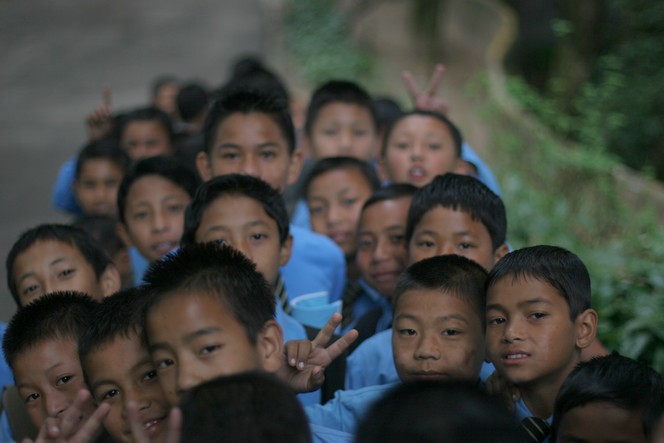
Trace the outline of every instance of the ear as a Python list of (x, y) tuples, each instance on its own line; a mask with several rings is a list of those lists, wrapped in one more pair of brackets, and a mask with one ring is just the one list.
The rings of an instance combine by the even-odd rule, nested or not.
[(102, 290), (103, 297), (107, 297), (119, 291), (122, 285), (121, 281), (121, 277), (117, 267), (113, 264), (109, 264), (100, 276), (99, 280)]
[(580, 314), (575, 321), (575, 325), (577, 330), (576, 346), (580, 349), (583, 349), (589, 346), (595, 341), (597, 329), (598, 318), (597, 312), (593, 309), (587, 309)]
[(201, 178), (205, 182), (209, 181), (212, 177), (212, 173), (210, 161), (209, 157), (207, 152), (202, 151), (197, 154), (196, 159), (196, 167)]
[(129, 248), (133, 246), (133, 242), (132, 242), (125, 225), (123, 223), (119, 222), (116, 225), (116, 232), (118, 236), (127, 248)]
[(494, 265), (503, 257), (508, 253), (509, 253), (509, 247), (507, 243), (505, 242), (497, 248), (494, 252)]
[(293, 236), (289, 234), (287, 238), (281, 246), (280, 251), (280, 260), (279, 262), (280, 266), (285, 266), (288, 262), (290, 258), (292, 250), (293, 240)]
[(287, 181), (287, 185), (293, 185), (298, 179), (300, 175), (302, 169), (303, 163), (303, 154), (302, 149), (296, 148), (291, 155), (289, 166), (288, 176)]
[(257, 344), (260, 354), (262, 368), (267, 372), (275, 374), (281, 370), (284, 365), (283, 334), (280, 326), (274, 320), (270, 320), (265, 323), (263, 328), (259, 333), (257, 339)]

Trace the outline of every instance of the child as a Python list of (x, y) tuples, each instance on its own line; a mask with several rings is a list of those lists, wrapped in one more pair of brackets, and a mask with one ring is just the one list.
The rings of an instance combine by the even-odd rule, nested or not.
[(122, 181), (118, 193), (118, 212), (120, 224), (119, 233), (126, 245), (134, 247), (138, 253), (131, 254), (134, 277), (140, 282), (146, 265), (157, 260), (170, 251), (178, 247), (183, 230), (185, 209), (191, 200), (199, 184), (198, 177), (175, 158), (158, 156), (142, 160), (135, 164)]
[(564, 380), (581, 360), (581, 350), (588, 347), (595, 338), (597, 323), (597, 314), (591, 307), (590, 277), (584, 264), (577, 256), (562, 248), (551, 246), (534, 246), (511, 252), (501, 259), (490, 273), (487, 282), (487, 355), (503, 378), (519, 388), (522, 397), (516, 405), (516, 416), (520, 421), (532, 416), (550, 422), (556, 396)]
[(620, 355), (614, 354), (608, 356), (596, 358), (580, 364), (564, 381), (556, 398), (552, 429), (552, 441), (559, 442), (583, 441), (587, 442), (618, 441), (646, 443), (652, 434), (654, 423), (650, 422), (653, 411), (664, 404), (664, 381), (658, 373), (644, 364)]
[[(204, 131), (205, 150), (197, 156), (197, 166), (200, 176), (205, 180), (222, 174), (239, 173), (257, 176), (282, 193), (288, 185), (296, 181), (301, 170), (302, 153), (295, 149), (295, 132), (287, 105), (270, 95), (251, 91), (235, 91), (222, 96), (214, 105), (207, 117)], [(304, 229), (290, 226), (294, 241), (290, 262), (280, 270), (290, 294), (303, 294), (326, 291), (331, 302), (341, 298), (344, 283), (345, 265), (342, 253), (329, 239)]]
[(141, 422), (147, 436), (153, 441), (162, 441), (166, 431), (165, 421), (170, 409), (158, 383), (156, 371), (147, 349), (141, 339), (141, 313), (146, 299), (140, 289), (129, 289), (106, 298), (95, 308), (90, 327), (84, 331), (79, 341), (78, 351), (82, 368), (86, 383), (96, 404), (109, 403), (110, 411), (103, 421), (104, 428), (116, 442), (133, 443), (130, 433), (127, 410), (129, 402), (135, 402), (139, 410)]
[(134, 286), (129, 249), (118, 235), (117, 220), (111, 217), (102, 215), (79, 216), (71, 225), (83, 230), (96, 240), (104, 251), (111, 259), (120, 273), (121, 283), (121, 288), (126, 288)]
[(259, 372), (249, 372), (215, 379), (204, 383), (188, 392), (180, 403), (183, 415), (183, 426), (181, 438), (182, 442), (217, 443), (222, 435), (225, 442), (251, 443), (280, 442), (307, 443), (311, 442), (311, 435), (305, 414), (291, 389), (273, 376)]
[[(275, 297), (266, 280), (257, 272), (254, 264), (237, 250), (214, 243), (187, 245), (152, 265), (145, 277), (150, 298), (144, 317), (144, 330), (152, 359), (157, 369), (159, 382), (170, 405), (176, 406), (186, 391), (204, 382), (220, 376), (255, 370), (278, 374), (298, 392), (315, 390), (322, 383), (323, 371), (354, 339), (355, 334), (351, 332), (327, 349), (317, 345), (319, 359), (297, 371), (288, 369), (283, 351), (282, 332), (275, 320)], [(339, 321), (335, 322), (316, 338), (316, 343), (326, 343)]]
[(304, 185), (304, 194), (310, 214), (312, 229), (316, 232), (330, 237), (342, 250), (346, 258), (347, 278), (354, 280), (358, 275), (355, 259), (357, 248), (357, 225), (362, 206), (372, 193), (380, 187), (380, 182), (373, 168), (367, 163), (352, 157), (330, 157), (317, 162), (309, 174)]
[[(463, 381), (478, 384), (485, 354), (484, 287), (487, 273), (477, 263), (459, 256), (450, 255), (433, 257), (411, 265), (400, 278), (393, 295), (394, 323), (392, 334), (392, 346), (396, 368), (401, 381), (432, 380)], [(368, 386), (356, 391), (338, 391), (334, 399), (324, 405), (308, 406), (306, 410), (312, 423), (347, 432), (354, 432), (358, 420), (362, 418), (372, 403), (382, 398), (394, 385)]]
[(84, 215), (104, 215), (115, 216), (117, 208), (116, 202), (118, 188), (129, 165), (129, 158), (126, 152), (121, 149), (116, 141), (106, 139), (96, 142), (92, 142), (82, 149), (77, 158), (73, 188), (76, 199)]
[(152, 82), (151, 89), (151, 100), (152, 106), (167, 114), (171, 119), (175, 119), (178, 115), (177, 111), (176, 100), (177, 95), (180, 89), (180, 80), (171, 75), (163, 75), (158, 77)]
[[(507, 226), (505, 208), (501, 199), (478, 180), (471, 177), (451, 173), (436, 177), (433, 181), (416, 192), (410, 206), (405, 234), (405, 239), (409, 246), (410, 264), (429, 257), (445, 254), (456, 254), (464, 256), (475, 261), (488, 271), (509, 250), (505, 240)], [(347, 360), (346, 389), (357, 389), (361, 387), (392, 382), (396, 380), (397, 376), (392, 360), (389, 331), (384, 331), (368, 339), (351, 354)], [(367, 371), (366, 367), (373, 367), (374, 371)], [(487, 371), (493, 370), (487, 366)]]
[(379, 402), (373, 406), (359, 425), (355, 441), (365, 443), (394, 443), (405, 442), (434, 443), (438, 442), (457, 443), (469, 442), (478, 443), (509, 443), (520, 442), (522, 438), (504, 405), (486, 394), (475, 384), (458, 382), (448, 383), (425, 381), (416, 381), (398, 386)]
[[(354, 303), (345, 303), (343, 312), (344, 318), (356, 318), (355, 328), (360, 333), (352, 348), (356, 347), (362, 341), (375, 333), (388, 329), (392, 321), (391, 297), (398, 279), (407, 266), (408, 260), (408, 252), (405, 237), (407, 215), (413, 195), (418, 188), (408, 184), (392, 184), (378, 190), (363, 204), (358, 226), (358, 242), (356, 260), (361, 276), (357, 283), (363, 290)], [(361, 307), (363, 312), (353, 313)]]
[[(55, 418), (63, 415), (74, 402), (80, 391), (86, 388), (77, 353), (77, 340), (84, 331), (92, 326), (92, 316), (96, 302), (85, 294), (70, 292), (60, 292), (46, 295), (18, 311), (11, 320), (3, 339), (3, 351), (12, 370), (20, 395), (24, 399), (28, 413), (36, 427), (41, 427), (49, 417)], [(94, 404), (89, 398), (81, 413), (81, 419), (75, 427), (83, 423), (94, 411)]]
[(45, 294), (62, 290), (83, 292), (97, 299), (110, 295), (120, 289), (120, 276), (117, 269), (95, 240), (82, 230), (71, 226), (55, 224), (45, 224), (24, 232), (14, 244), (6, 259), (7, 284), (11, 294), (18, 307), (22, 307)]
[(304, 129), (305, 134), (302, 141), (305, 148), (314, 159), (318, 160), (329, 157), (344, 156), (350, 156), (369, 163), (375, 159), (378, 136), (377, 121), (371, 98), (362, 88), (353, 82), (334, 80), (321, 85), (313, 94), (308, 107)]

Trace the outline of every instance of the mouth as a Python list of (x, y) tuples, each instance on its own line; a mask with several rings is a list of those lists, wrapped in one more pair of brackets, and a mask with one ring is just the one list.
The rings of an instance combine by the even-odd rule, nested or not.
[(162, 424), (166, 418), (166, 416), (161, 416), (163, 417), (154, 418), (144, 422), (143, 426), (145, 432), (148, 437), (152, 437), (156, 435), (161, 429)]
[(333, 232), (329, 234), (329, 236), (335, 243), (340, 244), (346, 243), (350, 238), (350, 234), (347, 232)]
[(411, 373), (411, 378), (418, 380), (431, 380), (429, 381), (443, 380), (447, 378), (446, 374), (438, 372), (426, 371), (421, 372)]
[(509, 365), (512, 364), (518, 364), (524, 361), (531, 356), (527, 353), (519, 350), (517, 351), (510, 351), (503, 355), (502, 359), (504, 363)]
[(410, 179), (415, 180), (421, 180), (426, 178), (427, 174), (424, 168), (417, 166), (415, 166), (411, 168), (410, 167), (409, 174)]
[(161, 256), (162, 256), (167, 253), (179, 246), (179, 243), (174, 241), (166, 241), (158, 243), (152, 245), (151, 248), (155, 253), (160, 255)]
[(399, 276), (401, 272), (399, 271), (384, 271), (380, 272), (372, 273), (370, 275), (372, 279), (373, 280), (377, 282), (384, 282), (391, 281), (399, 277)]

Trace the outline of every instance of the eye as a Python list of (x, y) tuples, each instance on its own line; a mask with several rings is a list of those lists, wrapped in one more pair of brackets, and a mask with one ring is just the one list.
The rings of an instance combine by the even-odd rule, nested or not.
[(221, 346), (219, 345), (207, 345), (209, 346), (205, 346), (200, 350), (200, 354), (205, 355), (210, 354), (221, 348)]
[(68, 268), (58, 273), (58, 277), (65, 277), (69, 276), (75, 272), (75, 269), (71, 268)]
[(399, 332), (400, 335), (411, 336), (412, 336), (416, 335), (416, 331), (413, 329), (400, 329)]
[(119, 395), (119, 390), (117, 389), (112, 389), (106, 392), (101, 395), (101, 400), (103, 401), (108, 400)]
[(335, 129), (325, 129), (327, 130), (323, 130), (322, 133), (327, 136), (333, 136), (337, 134), (337, 130)]
[(25, 397), (24, 401), (25, 403), (29, 403), (35, 401), (40, 398), (40, 395), (37, 393), (32, 393)]
[(224, 152), (221, 156), (222, 159), (229, 160), (234, 160), (240, 157), (239, 156), (237, 153), (233, 152)]
[(547, 314), (541, 312), (538, 312), (531, 314), (530, 317), (537, 320), (541, 319), (547, 316)]
[(264, 159), (271, 159), (276, 157), (277, 155), (278, 154), (274, 151), (261, 151), (260, 153), (260, 157)]
[(390, 242), (393, 244), (400, 244), (404, 243), (405, 239), (405, 236), (403, 235), (393, 235), (389, 237)]
[(309, 208), (310, 213), (313, 214), (321, 214), (325, 211), (325, 207), (321, 205), (310, 205)]
[(454, 329), (446, 329), (442, 331), (442, 335), (451, 337), (452, 336), (456, 336), (461, 334), (461, 331)]
[(403, 150), (404, 150), (408, 149), (410, 146), (410, 144), (405, 142), (398, 142), (393, 145), (394, 146), (398, 149)]
[(27, 295), (31, 294), (35, 292), (39, 289), (39, 285), (30, 285), (24, 289), (22, 293), (25, 295)]
[(171, 213), (178, 214), (184, 211), (184, 205), (180, 204), (179, 204), (168, 205), (167, 210)]
[(162, 371), (173, 365), (174, 365), (174, 361), (171, 359), (163, 359), (157, 361), (157, 369), (158, 371)]
[(464, 242), (460, 243), (458, 244), (459, 249), (470, 249), (474, 246), (470, 243)]
[(373, 241), (369, 239), (360, 239), (360, 240), (358, 244), (358, 249), (365, 250), (371, 249), (373, 246)]
[(144, 374), (141, 381), (144, 382), (153, 380), (157, 378), (157, 371), (155, 370), (150, 370)]
[(69, 375), (65, 375), (56, 380), (56, 386), (60, 386), (65, 384), (72, 380), (73, 376)]
[(343, 205), (349, 207), (347, 206), (352, 206), (359, 200), (356, 198), (346, 198), (348, 199), (343, 199), (342, 202)]
[(148, 212), (146, 211), (141, 211), (133, 214), (132, 217), (135, 220), (143, 220), (147, 218), (148, 216)]
[(358, 129), (353, 132), (354, 135), (358, 137), (362, 137), (368, 134), (368, 131), (363, 129)]
[(255, 241), (266, 239), (268, 237), (266, 234), (260, 233), (254, 233), (256, 234), (252, 234), (250, 238)]
[(436, 245), (431, 241), (425, 240), (423, 240), (416, 243), (416, 246), (424, 248), (432, 248)]
[(428, 147), (430, 150), (437, 151), (435, 150), (440, 150), (442, 146), (439, 144), (429, 144)]
[(503, 317), (495, 317), (497, 318), (492, 318), (487, 321), (488, 325), (492, 325), (493, 326), (502, 324), (506, 322), (506, 319)]
[(228, 241), (225, 239), (215, 239), (214, 242), (221, 245), (229, 245)]

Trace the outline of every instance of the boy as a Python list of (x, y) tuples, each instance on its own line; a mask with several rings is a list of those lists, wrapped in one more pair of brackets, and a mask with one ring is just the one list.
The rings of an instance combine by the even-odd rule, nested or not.
[(373, 168), (367, 163), (352, 157), (330, 157), (318, 161), (310, 172), (304, 184), (304, 194), (310, 214), (312, 229), (316, 232), (329, 237), (340, 247), (346, 257), (347, 278), (354, 280), (358, 275), (355, 259), (357, 248), (356, 236), (357, 232), (357, 224), (362, 206), (372, 193), (380, 187), (380, 182)]
[[(240, 173), (259, 177), (283, 194), (286, 187), (296, 181), (301, 169), (302, 153), (295, 149), (295, 132), (287, 105), (267, 94), (251, 91), (235, 91), (222, 96), (213, 106), (206, 121), (204, 133), (205, 149), (197, 156), (197, 168), (201, 177), (206, 181), (215, 176), (233, 173)], [(326, 291), (331, 302), (341, 298), (345, 274), (345, 264), (342, 253), (329, 239), (304, 229), (291, 226), (290, 230), (294, 240), (291, 258), (288, 264), (281, 269), (281, 274), (291, 294), (303, 294)]]
[[(507, 225), (505, 209), (502, 200), (482, 183), (471, 177), (451, 173), (436, 177), (433, 181), (416, 192), (409, 209), (405, 237), (409, 249), (410, 263), (415, 263), (425, 258), (446, 254), (458, 254), (473, 260), (488, 271), (509, 250), (505, 240)], [(388, 331), (384, 331), (368, 339), (353, 352), (347, 361), (346, 389), (357, 389), (361, 387), (392, 382), (396, 380), (397, 376), (392, 360)], [(367, 371), (366, 367), (374, 367), (374, 371)], [(491, 367), (487, 366), (486, 371), (492, 371)]]
[(116, 141), (107, 139), (96, 142), (92, 142), (82, 149), (77, 158), (73, 188), (74, 194), (83, 214), (88, 215), (104, 215), (115, 216), (117, 209), (116, 201), (118, 188), (127, 169), (130, 161), (126, 152), (121, 149)]
[(172, 157), (157, 156), (141, 160), (130, 169), (120, 185), (117, 202), (120, 225), (118, 233), (128, 247), (133, 247), (130, 251), (135, 282), (139, 285), (147, 264), (157, 260), (170, 251), (178, 247), (183, 230), (185, 209), (191, 200), (199, 184), (198, 177), (178, 160)]
[(97, 300), (120, 289), (120, 276), (118, 270), (96, 241), (88, 234), (75, 227), (57, 224), (45, 224), (24, 232), (14, 244), (6, 259), (7, 285), (14, 300), (19, 308), (48, 293), (62, 290), (84, 292)]
[[(484, 287), (487, 273), (476, 263), (461, 256), (450, 255), (433, 257), (411, 265), (400, 278), (393, 295), (394, 313), (394, 323), (392, 333), (392, 345), (395, 365), (401, 381), (433, 380), (462, 381), (478, 384), (485, 354)], [(305, 408), (312, 423), (347, 432), (354, 432), (358, 420), (362, 418), (370, 405), (384, 396), (394, 385), (382, 385), (351, 391), (338, 391), (334, 399), (324, 405), (309, 406)]]
[(567, 378), (563, 383), (556, 399), (552, 427), (552, 442), (600, 442), (617, 441), (646, 443), (652, 434), (654, 423), (650, 422), (653, 412), (664, 403), (664, 381), (658, 373), (644, 364), (623, 356), (613, 354), (608, 356), (596, 358), (580, 364)]
[[(346, 303), (343, 313), (344, 318), (356, 318), (355, 328), (360, 333), (352, 348), (357, 346), (364, 339), (378, 332), (388, 329), (392, 321), (392, 313), (391, 298), (397, 281), (402, 272), (406, 269), (408, 261), (408, 252), (405, 237), (407, 214), (413, 196), (417, 188), (407, 184), (392, 184), (378, 190), (363, 204), (358, 226), (358, 241), (356, 261), (361, 277), (357, 282), (359, 287), (363, 290), (354, 303)], [(353, 311), (361, 307), (363, 312), (356, 315)]]
[(516, 405), (516, 417), (521, 421), (532, 416), (550, 422), (556, 396), (564, 380), (581, 360), (581, 351), (591, 345), (595, 338), (597, 326), (597, 314), (591, 307), (590, 277), (584, 264), (576, 255), (562, 248), (551, 246), (534, 246), (511, 252), (501, 259), (490, 273), (487, 282), (487, 355), (503, 378), (519, 388), (522, 397)]
[(104, 299), (94, 310), (90, 327), (84, 331), (79, 341), (78, 353), (86, 383), (96, 404), (109, 403), (110, 411), (103, 421), (103, 426), (116, 442), (133, 443), (130, 425), (128, 421), (127, 407), (130, 402), (136, 403), (139, 410), (141, 424), (150, 441), (163, 441), (166, 431), (165, 422), (170, 410), (157, 379), (157, 375), (148, 351), (141, 339), (141, 314), (146, 298), (139, 287), (118, 293)]
[[(44, 424), (47, 418), (59, 418), (73, 405), (80, 390), (86, 389), (77, 352), (78, 337), (87, 329), (92, 326), (92, 316), (96, 302), (85, 294), (70, 292), (60, 292), (46, 295), (19, 310), (11, 320), (3, 339), (3, 351), (12, 370), (18, 390), (26, 405), (29, 416), (38, 428)], [(79, 426), (94, 412), (94, 404), (89, 398), (81, 411), (81, 418), (74, 428)]]
[(377, 121), (371, 98), (368, 93), (355, 83), (348, 81), (333, 80), (322, 85), (313, 93), (308, 107), (304, 129), (303, 145), (313, 159), (318, 160), (329, 157), (344, 156), (350, 156), (369, 163), (375, 159), (378, 136)]
[[(220, 376), (256, 370), (277, 374), (298, 392), (312, 391), (323, 382), (323, 371), (355, 338), (353, 331), (328, 348), (316, 345), (317, 359), (296, 371), (287, 367), (283, 350), (281, 329), (274, 319), (275, 309), (275, 297), (268, 283), (256, 270), (255, 265), (237, 250), (213, 243), (185, 245), (176, 252), (153, 264), (145, 278), (150, 296), (147, 308), (144, 313), (144, 332), (161, 387), (170, 405), (176, 406), (186, 391), (204, 382)], [(326, 344), (338, 322), (323, 330), (316, 339)]]

